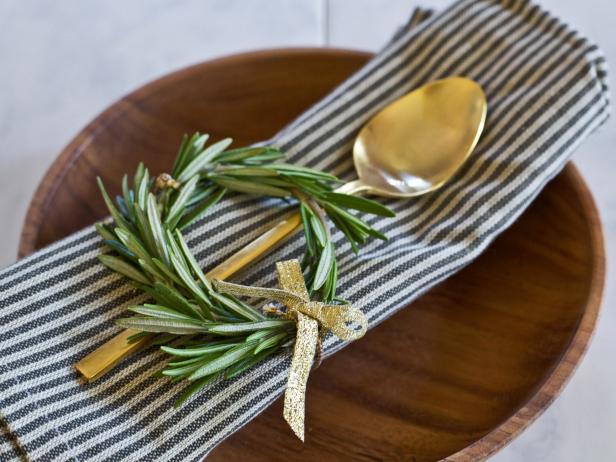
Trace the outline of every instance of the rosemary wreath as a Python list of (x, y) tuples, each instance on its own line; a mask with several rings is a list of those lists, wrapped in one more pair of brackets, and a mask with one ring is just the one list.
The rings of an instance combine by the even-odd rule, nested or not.
[(332, 186), (340, 182), (337, 177), (317, 170), (280, 162), (286, 156), (280, 150), (270, 146), (227, 149), (233, 141), (227, 138), (207, 146), (208, 135), (197, 134), (183, 139), (171, 173), (153, 178), (143, 164), (139, 164), (130, 188), (128, 175), (123, 176), (121, 193), (113, 202), (99, 177), (98, 184), (114, 222), (97, 224), (96, 229), (112, 252), (99, 255), (100, 261), (110, 269), (126, 277), (140, 290), (150, 296), (153, 302), (128, 308), (138, 315), (117, 320), (118, 325), (142, 331), (132, 338), (159, 332), (154, 342), (173, 358), (160, 373), (175, 379), (187, 379), (192, 383), (178, 400), (178, 406), (208, 383), (219, 378), (231, 378), (267, 357), (293, 344), (295, 339), (295, 322), (277, 315), (277, 310), (259, 309), (216, 289), (204, 274), (180, 232), (199, 219), (229, 191), (295, 200), (299, 205), (306, 243), (306, 251), (302, 264), (310, 294), (324, 301), (344, 302), (336, 298), (338, 269), (327, 217), (346, 236), (355, 252), (369, 237), (386, 238), (349, 210), (393, 217), (393, 212), (375, 201), (334, 192)]

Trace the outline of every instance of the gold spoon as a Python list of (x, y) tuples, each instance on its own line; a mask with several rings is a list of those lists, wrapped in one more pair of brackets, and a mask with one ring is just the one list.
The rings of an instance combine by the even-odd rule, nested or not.
[[(359, 178), (340, 187), (335, 191), (350, 194), (367, 194), (389, 197), (409, 197), (418, 196), (436, 190), (448, 181), (462, 165), (476, 146), (484, 125), (487, 111), (487, 102), (481, 87), (474, 81), (460, 77), (453, 77), (432, 82), (413, 91), (395, 101), (383, 109), (366, 124), (359, 133), (353, 146), (353, 158)], [(208, 273), (207, 278), (224, 280), (271, 250), (300, 227), (301, 221), (299, 213), (295, 213), (237, 252)], [(147, 336), (134, 343), (128, 343), (127, 339), (138, 331), (127, 329), (75, 364), (77, 369), (88, 381), (95, 380), (132, 352), (148, 343)]]

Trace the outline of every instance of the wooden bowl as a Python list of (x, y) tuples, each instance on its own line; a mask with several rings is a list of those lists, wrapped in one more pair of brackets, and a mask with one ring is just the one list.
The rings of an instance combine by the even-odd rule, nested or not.
[[(303, 446), (291, 434), (283, 420), (280, 400), (212, 451), (209, 460), (438, 460), (463, 461), (484, 459), (511, 440), (552, 402), (579, 363), (595, 327), (604, 279), (604, 252), (600, 222), (590, 194), (575, 168), (570, 164), (542, 193), (529, 210), (474, 263), (330, 359), (311, 375), (308, 394), (307, 441)], [(239, 144), (251, 143), (271, 135), (352, 73), (370, 57), (364, 53), (322, 49), (304, 49), (249, 53), (204, 63), (169, 75), (130, 94), (97, 117), (61, 153), (36, 192), (25, 221), (19, 252), (22, 257), (106, 215), (94, 178), (99, 174), (111, 188), (118, 190), (121, 173), (132, 170), (141, 159), (155, 172), (167, 171), (182, 134), (202, 130), (218, 136), (233, 136)]]

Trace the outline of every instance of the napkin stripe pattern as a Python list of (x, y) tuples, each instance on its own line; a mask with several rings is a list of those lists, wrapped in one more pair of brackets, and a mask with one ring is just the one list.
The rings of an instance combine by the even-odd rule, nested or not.
[[(386, 201), (399, 215), (393, 220), (373, 219), (371, 223), (391, 237), (388, 243), (370, 242), (356, 258), (340, 236), (336, 235), (342, 272), (341, 294), (366, 312), (372, 327), (471, 261), (524, 210), (545, 184), (560, 170), (578, 144), (608, 117), (605, 61), (595, 47), (529, 1), (462, 1), (438, 14), (416, 13), (410, 23), (366, 66), (270, 141), (288, 151), (292, 162), (313, 166), (353, 178), (349, 151), (355, 133), (368, 118), (388, 102), (429, 80), (453, 74), (471, 76), (484, 86), (490, 106), (487, 127), (478, 148), (456, 180), (437, 193), (412, 201)], [(71, 364), (117, 331), (109, 321), (124, 311), (128, 305), (142, 300), (123, 281), (100, 267), (95, 259), (102, 246), (90, 228), (30, 257), (0, 273), (0, 316), (7, 335), (0, 340), (0, 379), (0, 410), (10, 433), (32, 460), (152, 460), (159, 459), (198, 460), (220, 441), (251, 419), (282, 392), (289, 363), (288, 356), (271, 359), (233, 381), (216, 384), (178, 411), (171, 406), (181, 387), (150, 377), (161, 365), (161, 355), (151, 351), (136, 356), (97, 383), (85, 386), (75, 380)], [(271, 207), (275, 202), (234, 197), (188, 233), (189, 242), (206, 268), (262, 233), (282, 212)], [(248, 273), (244, 282), (266, 285), (274, 282), (269, 274), (275, 261), (299, 254), (301, 242), (288, 244)], [(0, 460), (16, 457), (14, 446), (0, 445)], [(328, 356), (345, 345), (329, 337), (325, 345)]]

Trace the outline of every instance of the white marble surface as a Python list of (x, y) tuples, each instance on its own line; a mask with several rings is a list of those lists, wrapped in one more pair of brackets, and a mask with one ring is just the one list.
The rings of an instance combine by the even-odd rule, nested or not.
[[(254, 0), (0, 0), (0, 212), (2, 219), (0, 250), (0, 266), (14, 262), (19, 233), (29, 200), (43, 174), (59, 151), (81, 127), (117, 98), (146, 82), (171, 70), (216, 56), (251, 49), (296, 45), (336, 46), (376, 50), (406, 18), (414, 6), (440, 7), (450, 2), (443, 0)], [(497, 462), (560, 462), (575, 461), (610, 462), (616, 459), (616, 388), (616, 314), (611, 306), (616, 300), (616, 287), (609, 272), (603, 312), (596, 335), (585, 360), (561, 396), (538, 421), (510, 445), (491, 459)], [(606, 234), (610, 261), (616, 258), (616, 185), (613, 178), (615, 166), (616, 122), (612, 120), (576, 153), (575, 160), (591, 185), (601, 212)], [(616, 4), (611, 0), (544, 0), (544, 6), (580, 29), (600, 44), (612, 63), (616, 58)]]

